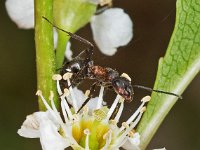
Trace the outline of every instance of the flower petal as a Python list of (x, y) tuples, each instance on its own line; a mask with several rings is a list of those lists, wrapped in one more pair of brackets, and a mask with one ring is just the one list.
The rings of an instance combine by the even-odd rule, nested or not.
[(136, 133), (132, 136), (134, 137), (129, 137), (128, 139), (122, 147), (127, 150), (140, 150), (140, 148), (138, 147), (140, 143), (140, 137), (139, 133)]
[(43, 150), (63, 150), (67, 147), (69, 146), (69, 142), (67, 142), (67, 140), (59, 134), (58, 129), (50, 120), (44, 120), (40, 122), (40, 140)]
[[(76, 87), (73, 88), (74, 93), (76, 93), (75, 96), (75, 98), (77, 102), (78, 107), (79, 109), (82, 105), (85, 99), (86, 101), (87, 98), (81, 90), (80, 90)], [(89, 110), (90, 112), (90, 110), (94, 110), (96, 108), (98, 101), (98, 97), (94, 97), (96, 98), (91, 98), (87, 104), (85, 105), (88, 106)], [(68, 98), (71, 99), (71, 98), (70, 94)], [(69, 100), (68, 102), (71, 104), (71, 103)]]
[(66, 47), (65, 56), (69, 62), (70, 61), (72, 60), (72, 57), (73, 53), (71, 49), (71, 45), (70, 41), (68, 41)]
[(16, 23), (19, 28), (30, 29), (30, 28), (34, 28), (34, 0), (6, 0), (5, 4), (8, 14), (12, 20), (13, 21)]
[(154, 149), (152, 150), (166, 150), (165, 146), (164, 148)]
[(91, 20), (91, 26), (93, 34), (94, 39), (97, 45), (102, 52), (103, 53), (110, 56), (115, 54), (117, 50), (117, 47), (126, 45), (132, 39), (133, 35), (133, 25), (131, 20), (129, 16), (120, 8), (112, 8), (105, 11), (99, 15), (93, 16)]
[(29, 138), (39, 138), (40, 136), (40, 131), (39, 133), (40, 127), (40, 122), (42, 121), (51, 120), (54, 125), (57, 126), (58, 126), (58, 123), (53, 118), (48, 111), (46, 112), (36, 112), (32, 114), (27, 116), (25, 121), (23, 123), (21, 127), (18, 131), (17, 133), (21, 136)]
[(23, 123), (21, 127), (18, 131), (17, 133), (21, 136), (29, 138), (39, 138), (40, 135), (39, 130), (39, 123), (36, 118), (35, 113), (31, 115), (28, 115), (26, 118), (26, 119)]
[(91, 98), (87, 105), (90, 111), (95, 110), (97, 106), (98, 98), (99, 97), (94, 97), (96, 98)]

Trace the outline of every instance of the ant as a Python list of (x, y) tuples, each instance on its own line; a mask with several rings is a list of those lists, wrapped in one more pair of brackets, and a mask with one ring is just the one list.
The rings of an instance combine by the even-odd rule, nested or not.
[[(131, 80), (126, 77), (122, 76), (120, 76), (119, 72), (111, 68), (107, 67), (103, 67), (98, 65), (94, 65), (94, 61), (92, 59), (93, 52), (94, 50), (94, 46), (92, 43), (85, 39), (77, 35), (62, 29), (56, 26), (50, 21), (46, 18), (42, 17), (47, 21), (54, 27), (59, 30), (64, 32), (72, 38), (73, 38), (87, 45), (88, 47), (72, 60), (72, 61), (65, 63), (61, 69), (61, 74), (63, 74), (69, 72), (73, 74), (72, 77), (72, 82), (70, 86), (75, 86), (85, 79), (91, 79), (95, 80), (95, 81), (90, 88), (90, 93), (88, 97), (79, 109), (77, 113), (85, 106), (92, 97), (92, 92), (94, 92), (96, 86), (103, 86), (108, 89), (112, 89), (118, 94), (124, 98), (126, 102), (131, 102), (133, 98), (134, 90), (133, 92), (133, 87), (136, 88), (147, 90), (147, 91), (161, 93), (175, 96), (181, 99), (182, 99), (182, 97), (174, 93), (162, 91), (163, 90), (156, 90), (146, 87), (138, 85), (133, 85), (131, 84)], [(82, 56), (85, 55), (84, 57)]]

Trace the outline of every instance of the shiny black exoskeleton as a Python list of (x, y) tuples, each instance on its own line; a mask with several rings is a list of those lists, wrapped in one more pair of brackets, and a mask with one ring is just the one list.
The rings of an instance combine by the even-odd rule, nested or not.
[[(73, 38), (79, 41), (88, 45), (88, 48), (80, 53), (80, 54), (71, 61), (64, 64), (62, 69), (61, 70), (61, 74), (63, 74), (69, 72), (73, 74), (71, 83), (72, 82), (70, 86), (75, 86), (85, 79), (94, 79), (95, 81), (91, 87), (90, 90), (90, 94), (83, 104), (79, 109), (78, 112), (84, 107), (91, 98), (92, 96), (91, 92), (95, 90), (95, 86), (103, 86), (106, 88), (113, 89), (116, 93), (120, 95), (124, 98), (126, 102), (130, 102), (132, 101), (134, 92), (133, 91), (133, 87), (134, 87), (146, 90), (151, 92), (155, 92), (167, 94), (175, 96), (181, 99), (182, 97), (176, 94), (159, 90), (155, 90), (150, 88), (138, 85), (132, 85), (130, 80), (129, 79), (119, 75), (119, 73), (115, 70), (111, 68), (107, 67), (103, 67), (96, 65), (95, 66), (92, 59), (93, 51), (94, 47), (92, 43), (91, 43), (85, 39), (75, 34), (73, 34), (60, 28), (56, 26), (46, 18), (42, 17), (46, 20), (54, 27), (66, 33)], [(64, 86), (67, 86), (66, 82), (63, 82)]]
[(84, 79), (92, 79), (96, 82), (91, 86), (90, 92), (96, 85), (99, 86), (104, 86), (105, 88), (112, 89), (118, 94), (122, 96), (125, 100), (125, 101), (130, 102), (132, 101), (133, 89), (133, 88), (130, 81), (124, 77), (121, 77), (117, 71), (111, 68), (107, 67), (103, 67), (96, 65), (95, 66), (92, 60), (91, 61), (91, 56), (93, 53), (93, 46), (90, 46), (91, 49), (87, 49), (81, 53), (71, 61), (63, 65), (62, 71), (61, 69), (62, 74), (69, 72), (73, 74), (72, 79), (72, 86), (75, 86), (79, 84)]

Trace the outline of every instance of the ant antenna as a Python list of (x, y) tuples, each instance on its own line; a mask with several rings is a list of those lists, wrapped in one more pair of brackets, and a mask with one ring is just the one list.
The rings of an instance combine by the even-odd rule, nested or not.
[(139, 89), (143, 89), (150, 92), (154, 92), (166, 94), (175, 96), (179, 98), (180, 99), (182, 99), (182, 96), (175, 94), (176, 93), (167, 92), (160, 90), (155, 90), (148, 87), (137, 85), (133, 85), (133, 87), (135, 87)]
[(90, 46), (90, 48), (93, 48), (94, 46), (92, 43), (81, 37), (77, 35), (62, 29), (59, 27), (58, 27), (51, 22), (50, 20), (43, 16), (41, 17), (46, 20), (48, 22), (54, 27), (59, 30), (66, 33), (71, 37), (77, 40), (79, 40), (79, 41), (84, 43)]

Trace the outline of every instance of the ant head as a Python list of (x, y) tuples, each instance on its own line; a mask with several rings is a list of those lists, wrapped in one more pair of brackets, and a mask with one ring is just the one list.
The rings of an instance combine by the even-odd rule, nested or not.
[(122, 96), (125, 100), (125, 101), (130, 102), (132, 101), (133, 95), (133, 88), (131, 84), (131, 80), (130, 82), (127, 78), (123, 77), (119, 77), (115, 78), (112, 82), (113, 87), (116, 93), (117, 93)]

